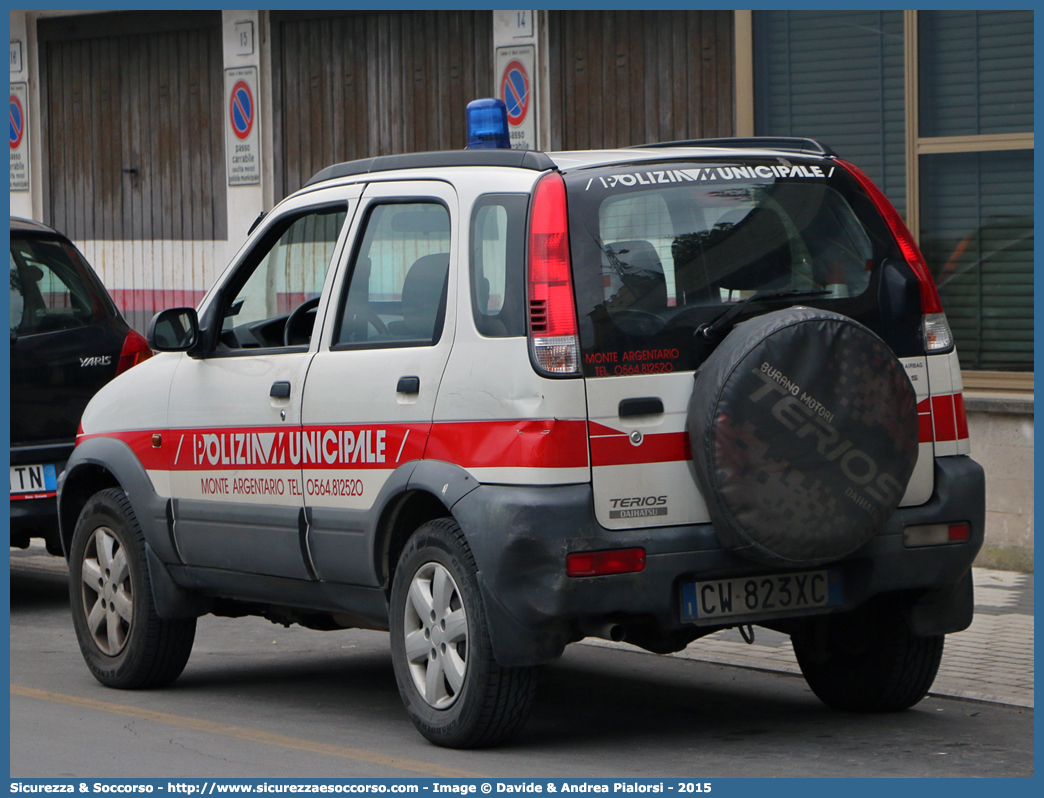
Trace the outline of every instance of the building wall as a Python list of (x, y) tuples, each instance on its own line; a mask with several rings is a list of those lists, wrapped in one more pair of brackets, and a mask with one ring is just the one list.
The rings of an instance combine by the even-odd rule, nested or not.
[[(330, 163), (375, 155), (463, 147), (465, 104), (503, 90), (494, 52), (506, 46), (532, 46), (530, 116), (538, 121), (530, 147), (628, 146), (656, 140), (732, 134), (732, 12), (550, 12), (482, 11), (304, 12), (11, 12), (12, 41), (22, 43), (22, 69), (11, 82), (29, 82), (30, 191), (11, 191), (12, 212), (50, 223), (72, 237), (93, 265), (132, 325), (143, 332), (154, 312), (165, 307), (196, 304), (237, 251), (256, 217)], [(260, 175), (251, 182), (238, 181), (229, 170), (241, 143), (231, 133), (229, 75), (256, 72), (254, 108)]]
[(406, 12), (324, 14), (310, 17), (291, 12), (272, 12), (273, 97), (277, 193), (284, 195), (299, 189), (316, 172), (333, 163), (379, 155), (461, 148), (466, 141), (463, 110), (467, 102), (493, 93), (492, 38), (492, 11)]
[(1034, 422), (1032, 399), (1022, 394), (968, 391), (966, 397), (972, 457), (984, 467), (986, 476), (986, 542), (979, 560), (982, 564), (1017, 570), (1032, 571), (1034, 558)]

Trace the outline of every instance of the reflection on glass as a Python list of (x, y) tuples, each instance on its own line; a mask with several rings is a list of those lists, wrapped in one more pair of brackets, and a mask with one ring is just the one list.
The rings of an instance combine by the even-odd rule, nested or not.
[(936, 280), (954, 334), (962, 368), (994, 370), (1033, 370), (1033, 153), (1020, 151), (929, 155), (921, 157), (921, 247)]
[(16, 238), (11, 241), (10, 252), (11, 330), (18, 336), (53, 332), (84, 326), (98, 319), (102, 308), (84, 275), (85, 267), (74, 249), (61, 241)]
[(825, 289), (837, 298), (860, 295), (868, 286), (873, 246), (847, 201), (829, 186), (810, 182), (753, 183), (722, 188), (713, 186), (664, 188), (608, 198), (599, 209), (598, 245), (602, 252), (602, 273), (605, 307), (611, 316), (616, 311), (660, 312), (667, 308), (741, 301), (760, 291)]

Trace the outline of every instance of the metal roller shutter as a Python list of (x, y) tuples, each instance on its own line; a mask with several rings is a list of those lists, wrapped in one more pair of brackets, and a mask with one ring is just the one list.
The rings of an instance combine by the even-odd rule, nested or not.
[(903, 12), (897, 11), (800, 12), (754, 11), (755, 127), (757, 135), (806, 136), (823, 141), (865, 171), (902, 213), (906, 208)]
[[(964, 368), (992, 370), (1033, 370), (1033, 150), (940, 153), (920, 156), (921, 244), (938, 283)], [(919, 131), (921, 136), (965, 136), (1033, 132), (1033, 11), (1021, 11), (935, 11), (918, 13), (919, 82), (920, 86)]]
[(919, 132), (920, 136), (952, 136), (1033, 131), (1033, 11), (1021, 11), (947, 11), (921, 12), (918, 17), (920, 104)]
[(993, 370), (1033, 370), (1033, 151), (1032, 150), (928, 155), (921, 157), (921, 245), (938, 285), (963, 368)]

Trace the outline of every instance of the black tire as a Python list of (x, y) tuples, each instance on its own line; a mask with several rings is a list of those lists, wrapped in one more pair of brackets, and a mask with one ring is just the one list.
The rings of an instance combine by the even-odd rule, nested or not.
[[(449, 517), (425, 523), (414, 533), (400, 556), (392, 587), (390, 606), (390, 628), (393, 665), (399, 690), (409, 715), (422, 735), (434, 744), (452, 748), (486, 747), (504, 742), (520, 732), (531, 711), (537, 689), (535, 668), (503, 668), (494, 659), (483, 603), (477, 582), (475, 561), (458, 524)], [(410, 596), (411, 588), (421, 591), (418, 601), (431, 599), (432, 612), (424, 620)], [(436, 594), (436, 580), (442, 580), (441, 602)], [(414, 641), (408, 656), (407, 635)], [(427, 699), (419, 686), (421, 682), (432, 700)]]
[(807, 683), (815, 695), (826, 705), (837, 710), (866, 713), (896, 712), (910, 708), (926, 696), (937, 674), (944, 646), (944, 636), (916, 637), (911, 634), (899, 613), (892, 608), (872, 606), (849, 613), (818, 619), (792, 638), (795, 654)]
[(144, 537), (125, 492), (117, 487), (97, 492), (88, 501), (79, 516), (72, 538), (70, 562), (70, 600), (75, 630), (83, 657), (92, 674), (105, 686), (122, 689), (138, 689), (164, 686), (175, 680), (183, 671), (192, 649), (197, 619), (164, 620), (156, 613), (146, 558)]

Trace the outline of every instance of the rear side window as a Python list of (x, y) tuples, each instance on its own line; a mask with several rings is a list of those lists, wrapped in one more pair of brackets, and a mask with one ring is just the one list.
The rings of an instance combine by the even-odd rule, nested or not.
[(760, 293), (795, 292), (782, 304), (814, 304), (854, 316), (875, 302), (871, 285), (875, 267), (885, 259), (899, 256), (893, 238), (847, 173), (831, 164), (782, 166), (775, 160), (738, 164), (637, 166), (578, 172), (567, 177), (571, 245), (585, 373), (590, 377), (683, 370), (698, 367), (691, 333), (735, 303)]
[(68, 243), (59, 240), (12, 237), (10, 244), (10, 322), (12, 331), (18, 335), (30, 335), (76, 328), (102, 320), (107, 316), (109, 308), (78, 252)]
[(524, 194), (484, 195), (477, 200), (472, 213), (470, 258), (472, 309), (476, 327), (484, 337), (514, 337), (525, 336), (525, 232), (528, 196)]

